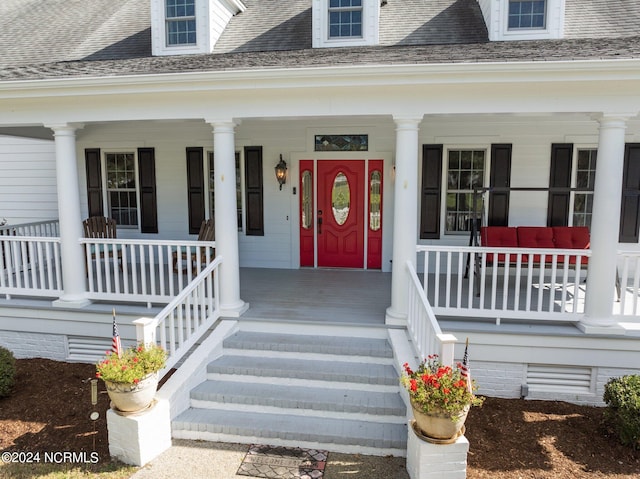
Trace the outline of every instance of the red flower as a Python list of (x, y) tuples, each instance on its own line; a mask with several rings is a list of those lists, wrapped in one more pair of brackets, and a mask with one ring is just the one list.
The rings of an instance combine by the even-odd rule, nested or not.
[(133, 380), (134, 384), (138, 384), (140, 380), (137, 378)]
[(121, 369), (123, 370), (121, 371), (123, 371), (127, 370), (127, 366), (125, 365), (123, 365)]
[(450, 389), (445, 387), (443, 390), (443, 393), (446, 395), (450, 394), (451, 390)]
[(134, 357), (133, 360), (134, 363), (136, 363), (140, 360), (139, 359), (138, 357)]
[(101, 377), (101, 373), (100, 372), (96, 372), (96, 377), (99, 378)]
[(415, 392), (417, 389), (417, 381), (415, 379), (411, 379), (410, 382), (410, 387), (411, 391)]
[(413, 373), (413, 372), (409, 366), (409, 365), (407, 362), (403, 364), (403, 367), (405, 371), (408, 375), (412, 375)]

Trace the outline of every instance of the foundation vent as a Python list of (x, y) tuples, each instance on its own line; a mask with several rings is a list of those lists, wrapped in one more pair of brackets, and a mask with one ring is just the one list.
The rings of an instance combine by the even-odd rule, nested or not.
[(529, 364), (527, 370), (527, 378), (526, 383), (530, 392), (552, 392), (575, 393), (592, 393), (593, 375), (592, 368), (586, 367), (552, 366), (554, 365), (535, 365)]
[(68, 336), (68, 351), (67, 360), (77, 362), (94, 363), (103, 358), (106, 352), (111, 349), (111, 339), (103, 338), (80, 337)]

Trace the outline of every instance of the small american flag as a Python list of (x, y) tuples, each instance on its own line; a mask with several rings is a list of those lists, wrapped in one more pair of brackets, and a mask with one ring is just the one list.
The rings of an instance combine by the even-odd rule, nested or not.
[(122, 356), (122, 348), (121, 341), (116, 322), (115, 313), (115, 309), (113, 309), (113, 332), (112, 347), (112, 351), (120, 357)]
[(461, 366), (461, 376), (465, 379), (467, 383), (467, 387), (470, 393), (472, 393), (472, 384), (470, 372), (470, 369), (468, 365), (468, 350), (469, 340), (467, 337), (464, 354)]

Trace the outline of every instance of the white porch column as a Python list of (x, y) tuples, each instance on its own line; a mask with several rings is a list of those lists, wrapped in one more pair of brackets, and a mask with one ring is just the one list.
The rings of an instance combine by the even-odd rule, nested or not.
[(207, 121), (213, 126), (214, 150), (215, 200), (215, 232), (216, 254), (223, 257), (222, 263), (219, 269), (220, 301), (222, 316), (237, 317), (247, 310), (249, 305), (240, 298), (239, 259), (237, 216), (235, 157), (235, 143), (234, 130), (237, 123), (230, 119)]
[(632, 115), (613, 115), (605, 114), (598, 117), (600, 126), (590, 234), (592, 255), (589, 261), (585, 305), (585, 317), (579, 326), (586, 332), (597, 332), (613, 333), (615, 322), (612, 313), (615, 287), (617, 254), (619, 234), (625, 139), (626, 120)]
[(76, 152), (76, 142), (75, 131), (84, 125), (58, 124), (60, 125), (46, 125), (53, 130), (55, 142), (58, 208), (61, 248), (61, 264), (64, 290), (62, 296), (52, 303), (56, 306), (73, 307), (82, 307), (90, 303), (86, 298), (86, 275), (82, 249), (78, 242), (83, 235), (82, 222), (80, 206), (79, 179)]
[(417, 225), (418, 177), (418, 134), (421, 117), (394, 117), (396, 128), (395, 178), (392, 270), (392, 281), (391, 304), (386, 312), (386, 324), (393, 324), (406, 325), (408, 306), (408, 277), (406, 269), (406, 262), (411, 261), (415, 266), (416, 260)]

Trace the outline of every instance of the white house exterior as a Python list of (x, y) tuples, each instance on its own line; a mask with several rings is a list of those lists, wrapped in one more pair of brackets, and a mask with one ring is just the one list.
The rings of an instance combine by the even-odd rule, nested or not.
[[(388, 279), (388, 305), (364, 336), (387, 339), (393, 348), (395, 365), (433, 351), (461, 358), (465, 336), (470, 338), (474, 375), (483, 394), (507, 397), (552, 398), (599, 405), (604, 383), (613, 376), (640, 370), (640, 323), (638, 310), (640, 203), (640, 5), (596, 0), (516, 0), (358, 1), (184, 0), (50, 2), (36, 9), (34, 0), (19, 0), (0, 6), (0, 220), (5, 217), (0, 284), (0, 342), (20, 356), (92, 361), (111, 339), (111, 307), (117, 307), (121, 333), (128, 342), (137, 339), (132, 319), (154, 315), (169, 303), (182, 308), (192, 280), (210, 286), (206, 318), (196, 319), (174, 355), (176, 361), (215, 322), (217, 341), (239, 330), (267, 331), (246, 320), (255, 307), (242, 297), (241, 271), (255, 268), (322, 273), (357, 270)], [(471, 244), (469, 227), (476, 216), (482, 226), (590, 226), (590, 249), (545, 253), (554, 259), (545, 267), (527, 271), (514, 252), (509, 267), (485, 269), (488, 251)], [(117, 258), (85, 260), (97, 243), (83, 238), (82, 219), (94, 215), (118, 218), (118, 238), (104, 243), (125, 252), (121, 266)], [(201, 220), (215, 218), (216, 237), (207, 261), (178, 275), (171, 270), (171, 251), (193, 247)], [(188, 398), (175, 398), (203, 380), (206, 360), (220, 353), (219, 344), (198, 352), (169, 396), (173, 419), (189, 407)], [(316, 331), (300, 325), (305, 335), (358, 336), (356, 324), (340, 327), (314, 320)], [(429, 338), (431, 307), (441, 330), (458, 338), (454, 351)], [(416, 301), (409, 268), (419, 271), (429, 305)], [(281, 157), (287, 164), (287, 182), (280, 186), (273, 173)], [(293, 323), (274, 322), (272, 332), (301, 333)], [(585, 256), (584, 268), (566, 267), (560, 257)], [(163, 322), (155, 331), (139, 326), (138, 339), (160, 338)], [(469, 253), (483, 268), (463, 278)], [(471, 204), (474, 189), (494, 189), (476, 196), (478, 217)], [(288, 295), (273, 284), (274, 294)]]

